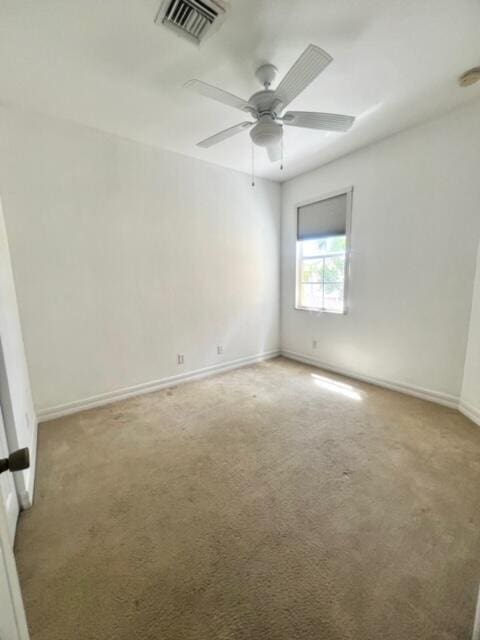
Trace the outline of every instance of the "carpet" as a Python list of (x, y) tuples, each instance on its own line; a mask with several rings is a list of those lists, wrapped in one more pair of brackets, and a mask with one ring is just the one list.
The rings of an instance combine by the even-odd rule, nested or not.
[(16, 543), (16, 554), (32, 640), (464, 640), (470, 639), (480, 574), (480, 429), (454, 410), (280, 358), (45, 423), (40, 426), (36, 499), (32, 510), (21, 514)]

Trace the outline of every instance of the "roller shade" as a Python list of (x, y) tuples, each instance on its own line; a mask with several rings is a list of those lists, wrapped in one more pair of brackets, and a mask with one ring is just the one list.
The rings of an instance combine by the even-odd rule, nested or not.
[(297, 214), (297, 240), (303, 240), (342, 235), (346, 235), (347, 207), (347, 193), (342, 194), (303, 206), (298, 207)]

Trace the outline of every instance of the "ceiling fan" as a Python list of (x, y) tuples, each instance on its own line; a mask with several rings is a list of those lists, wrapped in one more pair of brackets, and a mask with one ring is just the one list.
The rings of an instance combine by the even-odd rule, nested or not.
[(283, 113), (285, 108), (320, 74), (332, 60), (331, 56), (318, 46), (310, 44), (297, 60), (274, 90), (270, 88), (278, 70), (271, 64), (264, 64), (258, 68), (255, 76), (265, 88), (251, 95), (248, 101), (216, 87), (195, 79), (187, 82), (185, 86), (199, 94), (250, 114), (254, 121), (245, 121), (224, 130), (199, 142), (196, 146), (208, 148), (245, 130), (250, 129), (250, 136), (254, 144), (266, 148), (270, 160), (274, 162), (280, 159), (280, 143), (283, 138), (283, 125), (306, 128), (342, 132), (348, 131), (356, 119), (352, 116), (317, 112), (291, 111)]

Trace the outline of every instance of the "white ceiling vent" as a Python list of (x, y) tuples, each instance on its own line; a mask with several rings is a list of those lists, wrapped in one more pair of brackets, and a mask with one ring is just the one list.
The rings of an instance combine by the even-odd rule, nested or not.
[(208, 35), (210, 35), (219, 28), (225, 17), (226, 13), (226, 5), (220, 0), (164, 0), (155, 19), (155, 23), (164, 25), (172, 29), (192, 41), (198, 44)]

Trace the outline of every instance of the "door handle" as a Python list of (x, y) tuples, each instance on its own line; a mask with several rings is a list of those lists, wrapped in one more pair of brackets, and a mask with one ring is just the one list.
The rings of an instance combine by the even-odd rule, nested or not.
[(11, 453), (8, 458), (0, 459), (0, 474), (8, 470), (12, 472), (23, 470), (29, 468), (30, 464), (30, 459), (29, 450), (26, 446), (26, 448), (19, 449)]

